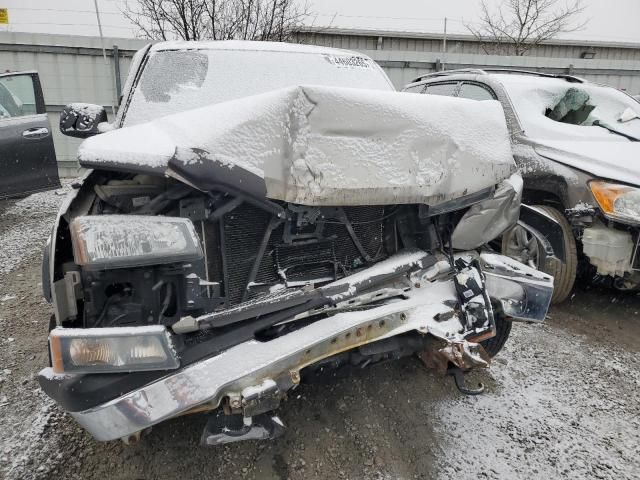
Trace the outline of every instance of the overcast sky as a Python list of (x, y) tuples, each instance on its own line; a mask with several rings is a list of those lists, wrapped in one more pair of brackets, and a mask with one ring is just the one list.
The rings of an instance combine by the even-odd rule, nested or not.
[[(449, 17), (449, 32), (465, 33), (464, 24), (474, 22), (478, 15), (478, 0), (311, 0), (312, 8), (316, 15), (314, 24), (324, 25), (331, 21), (332, 26), (422, 32), (441, 32), (444, 16)], [(19, 31), (88, 35), (97, 35), (96, 19), (93, 0), (0, 0), (0, 6), (9, 8), (10, 22), (9, 31)], [(582, 31), (569, 34), (571, 38), (607, 41), (640, 42), (640, 0), (584, 0), (588, 7), (585, 16), (590, 19), (588, 27)], [(131, 37), (136, 35), (136, 31), (123, 16), (121, 12), (125, 0), (98, 0), (105, 36)], [(491, 0), (497, 3), (501, 0)]]

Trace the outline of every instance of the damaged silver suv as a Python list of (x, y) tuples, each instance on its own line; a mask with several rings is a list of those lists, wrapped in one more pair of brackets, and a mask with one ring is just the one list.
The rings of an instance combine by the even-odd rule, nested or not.
[[(494, 69), (480, 70), (473, 69), (439, 72), (421, 76), (403, 90), (408, 92), (450, 96), (475, 100), (498, 100), (502, 104), (511, 136), (514, 156), (524, 180), (523, 200), (558, 221), (562, 227), (566, 262), (548, 264), (542, 256), (538, 241), (519, 225), (509, 231), (502, 241), (502, 252), (532, 266), (538, 267), (555, 277), (554, 302), (560, 302), (569, 297), (579, 270), (598, 281), (622, 290), (638, 290), (640, 286), (640, 160), (640, 103), (632, 97), (614, 88), (589, 82), (569, 75), (555, 75), (515, 70)], [(541, 228), (540, 233), (551, 238), (553, 233)]]
[(274, 43), (216, 42), (208, 43), (160, 43), (139, 52), (134, 59), (121, 108), (114, 125), (106, 125), (100, 107), (72, 103), (61, 115), (62, 132), (88, 138), (79, 149), (80, 165), (92, 169), (69, 196), (58, 217), (44, 257), (44, 294), (55, 306), (49, 337), (51, 365), (39, 374), (40, 386), (98, 440), (134, 440), (156, 423), (185, 414), (211, 411), (201, 440), (206, 445), (277, 436), (284, 427), (275, 413), (289, 391), (327, 371), (361, 367), (414, 354), (444, 373), (449, 372), (466, 393), (462, 372), (487, 365), (506, 342), (513, 320), (543, 322), (553, 292), (552, 277), (487, 249), (486, 245), (518, 220), (523, 179), (516, 173), (503, 113), (498, 101), (483, 105), (467, 100), (410, 96), (395, 92), (386, 75), (371, 59), (349, 51)]

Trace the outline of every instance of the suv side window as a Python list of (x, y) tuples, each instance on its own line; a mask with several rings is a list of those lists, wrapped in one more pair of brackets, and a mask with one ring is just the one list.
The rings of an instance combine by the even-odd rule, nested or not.
[(495, 95), (487, 88), (478, 84), (468, 83), (463, 83), (458, 94), (458, 97), (470, 99), (479, 101), (486, 100), (492, 100), (496, 99)]
[(415, 85), (412, 85), (408, 87), (403, 90), (404, 92), (413, 93), (423, 93), (424, 90), (426, 86), (425, 84), (419, 84)]
[(17, 75), (15, 76), (0, 77), (0, 118), (21, 117), (21, 116), (34, 115), (37, 113), (37, 105), (32, 75)]
[(433, 95), (452, 96), (456, 96), (458, 84), (457, 82), (450, 82), (446, 83), (427, 84), (427, 88), (425, 93)]

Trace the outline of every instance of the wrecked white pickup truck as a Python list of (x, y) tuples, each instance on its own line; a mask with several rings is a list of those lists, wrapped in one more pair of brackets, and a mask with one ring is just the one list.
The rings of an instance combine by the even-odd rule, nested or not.
[(503, 113), (498, 102), (480, 103), (459, 99), (419, 97), (395, 92), (386, 75), (372, 60), (354, 52), (272, 43), (215, 42), (211, 43), (162, 43), (136, 54), (115, 125), (98, 125), (106, 116), (97, 108), (69, 106), (60, 119), (64, 133), (88, 137), (79, 150), (80, 164), (93, 169), (78, 185), (61, 210), (44, 257), (44, 292), (55, 308), (49, 339), (52, 366), (39, 373), (40, 386), (98, 440), (135, 440), (152, 425), (188, 413), (212, 411), (201, 441), (206, 445), (277, 436), (284, 428), (274, 413), (288, 391), (328, 370), (355, 368), (414, 354), (441, 371), (453, 373), (461, 390), (467, 392), (461, 372), (486, 365), (508, 338), (512, 320), (543, 322), (553, 291), (552, 277), (489, 251), (485, 245), (517, 222), (523, 183), (515, 170)]

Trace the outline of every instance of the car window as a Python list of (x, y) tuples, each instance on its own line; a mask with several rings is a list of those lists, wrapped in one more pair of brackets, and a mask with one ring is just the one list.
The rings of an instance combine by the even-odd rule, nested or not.
[(463, 83), (458, 94), (459, 97), (480, 101), (485, 100), (491, 100), (495, 99), (495, 98), (491, 91), (487, 88), (477, 84)]
[(427, 94), (447, 96), (455, 96), (457, 88), (457, 82), (449, 83), (428, 84), (426, 92)]
[(36, 101), (32, 75), (17, 75), (15, 76), (0, 77), (0, 118), (18, 117), (36, 114)]
[(425, 89), (425, 84), (420, 84), (416, 85), (410, 86), (403, 90), (404, 92), (413, 93), (422, 93)]

